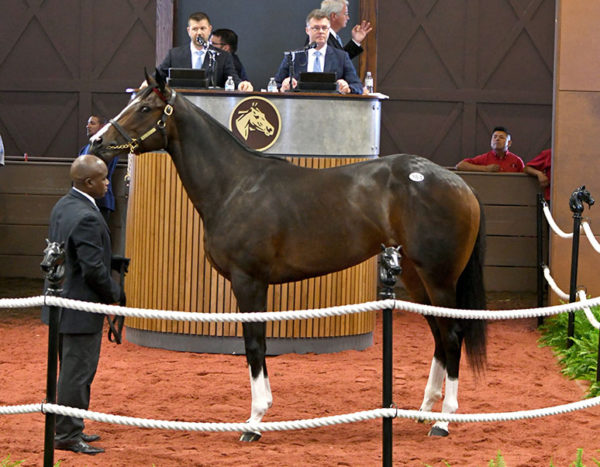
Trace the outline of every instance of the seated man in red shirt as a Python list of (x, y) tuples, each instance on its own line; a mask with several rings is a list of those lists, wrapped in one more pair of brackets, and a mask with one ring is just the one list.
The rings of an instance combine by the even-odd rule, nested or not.
[(523, 172), (524, 164), (521, 158), (508, 150), (512, 142), (510, 132), (504, 127), (495, 127), (492, 133), (491, 140), (491, 151), (471, 158), (464, 159), (456, 165), (456, 170), (469, 171), (492, 172)]
[(540, 188), (544, 188), (544, 197), (546, 201), (550, 201), (550, 189), (551, 167), (551, 149), (546, 149), (539, 154), (526, 164), (524, 172), (530, 175), (538, 178)]

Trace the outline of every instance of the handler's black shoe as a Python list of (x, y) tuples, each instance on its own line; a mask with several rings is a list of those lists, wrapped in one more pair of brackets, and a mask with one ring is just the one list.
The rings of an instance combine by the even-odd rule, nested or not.
[(81, 433), (80, 437), (84, 442), (89, 443), (94, 442), (100, 440), (100, 435), (95, 434), (91, 434)]
[(101, 448), (92, 446), (81, 439), (76, 440), (60, 441), (55, 441), (54, 444), (55, 449), (69, 451), (91, 455), (106, 452)]

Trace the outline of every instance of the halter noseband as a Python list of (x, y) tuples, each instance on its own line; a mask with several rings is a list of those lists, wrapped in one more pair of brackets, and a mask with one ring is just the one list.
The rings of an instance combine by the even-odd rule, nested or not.
[(161, 133), (164, 139), (164, 147), (166, 148), (168, 141), (165, 129), (167, 118), (173, 114), (173, 104), (176, 97), (176, 92), (172, 89), (171, 95), (168, 101), (162, 93), (156, 87), (152, 89), (166, 105), (163, 110), (161, 117), (153, 127), (138, 138), (131, 138), (121, 126), (120, 124), (113, 119), (109, 120), (109, 122), (121, 135), (127, 142), (125, 144), (117, 145), (110, 145), (106, 148), (110, 150), (129, 149), (129, 152), (133, 154), (138, 154), (138, 151), (143, 141), (158, 131)]

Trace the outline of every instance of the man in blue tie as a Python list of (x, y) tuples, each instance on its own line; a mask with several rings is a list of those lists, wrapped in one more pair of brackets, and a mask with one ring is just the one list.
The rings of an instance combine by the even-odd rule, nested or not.
[(296, 53), (294, 59), (294, 75), (290, 82), (288, 57), (284, 58), (275, 77), (277, 84), (281, 91), (286, 91), (297, 86), (297, 81), (301, 72), (336, 72), (338, 93), (346, 94), (350, 93), (362, 94), (363, 86), (347, 53), (343, 50), (328, 46), (327, 42), (330, 29), (330, 22), (324, 11), (316, 9), (310, 12), (306, 20), (306, 26), (305, 30), (310, 43), (315, 42), (317, 46), (304, 52)]
[(321, 10), (325, 12), (330, 21), (330, 35), (327, 42), (329, 46), (345, 50), (349, 55), (351, 60), (364, 51), (361, 44), (372, 29), (370, 22), (363, 20), (360, 25), (355, 25), (352, 29), (352, 38), (345, 46), (338, 33), (346, 26), (349, 18), (348, 9), (348, 0), (323, 0), (321, 4)]
[[(167, 55), (157, 69), (160, 74), (166, 79), (169, 68), (200, 68), (209, 71), (210, 65), (215, 87), (224, 87), (227, 77), (231, 75), (237, 89), (241, 91), (252, 91), (253, 87), (251, 83), (240, 78), (236, 70), (230, 53), (214, 47), (209, 43), (212, 32), (212, 26), (208, 14), (201, 12), (194, 12), (188, 18), (187, 32), (191, 43), (170, 49)], [(207, 55), (214, 57), (214, 63), (207, 59)]]

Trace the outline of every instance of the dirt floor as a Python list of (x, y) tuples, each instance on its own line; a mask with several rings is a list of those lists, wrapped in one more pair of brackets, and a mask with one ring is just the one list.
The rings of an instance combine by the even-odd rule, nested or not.
[[(264, 433), (259, 443), (239, 443), (237, 433), (199, 433), (137, 428), (87, 421), (86, 432), (101, 434), (101, 441), (94, 443), (106, 449), (106, 453), (92, 457), (57, 450), (54, 458), (64, 466), (271, 466), (379, 466), (382, 458), (381, 419), (314, 429)], [(195, 422), (245, 422), (250, 410), (250, 389), (244, 357), (184, 353), (139, 347), (127, 342), (119, 346), (104, 341), (98, 373), (92, 387), (92, 411), (136, 417)], [(575, 460), (577, 448), (584, 448), (584, 464), (595, 465), (591, 458), (600, 458), (600, 408), (594, 408), (563, 415), (514, 422), (451, 424), (449, 438), (427, 438), (428, 426), (404, 419), (394, 419), (394, 466), (487, 466), (500, 450), (508, 466), (568, 466)], [(564, 379), (550, 349), (537, 346), (536, 319), (493, 322), (489, 327), (488, 368), (485, 375), (477, 381), (465, 361), (462, 369), (459, 395), (460, 413), (489, 413), (543, 408), (580, 400), (585, 392), (581, 384)], [(268, 358), (274, 405), (263, 421), (284, 421), (349, 413), (377, 408), (381, 405), (381, 321), (379, 316), (372, 348), (324, 355), (286, 355)], [(45, 398), (47, 328), (38, 321), (39, 310), (0, 310), (0, 406), (39, 403)], [(433, 342), (423, 317), (401, 311), (394, 316), (394, 400), (399, 408), (414, 409), (419, 408), (430, 365)], [(43, 465), (44, 418), (43, 414), (0, 415), (0, 460), (10, 454), (11, 461), (24, 460), (24, 466)], [(0, 280), (0, 298), (38, 295), (39, 281)], [(507, 309), (535, 306), (535, 297), (497, 294), (489, 296), (492, 309)]]

